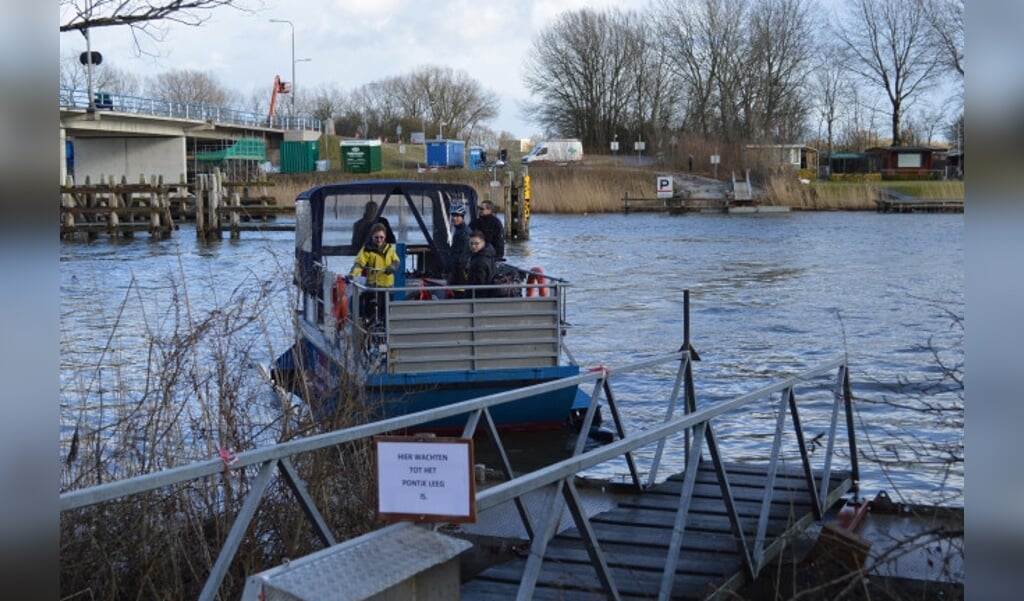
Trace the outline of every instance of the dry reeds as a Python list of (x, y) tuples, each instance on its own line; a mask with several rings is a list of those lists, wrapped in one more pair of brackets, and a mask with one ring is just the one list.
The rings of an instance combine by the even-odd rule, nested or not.
[[(321, 420), (307, 406), (276, 395), (252, 366), (276, 357), (283, 349), (275, 348), (268, 333), (280, 329), (273, 316), (288, 312), (281, 303), (281, 290), (290, 289), (290, 275), (272, 283), (252, 278), (208, 310), (194, 307), (181, 280), (168, 276), (170, 301), (147, 315), (143, 287), (133, 279), (113, 315), (106, 318), (113, 323), (102, 351), (78, 348), (80, 341), (68, 333), (62, 342), (62, 365), (80, 375), (66, 378), (61, 391), (62, 426), (61, 491), (68, 491), (218, 457), (222, 449), (230, 454), (340, 427), (364, 406), (354, 393), (335, 400), (338, 418)], [(82, 596), (100, 600), (197, 598), (252, 484), (255, 468), (245, 468), (60, 514), (60, 597)], [(372, 486), (372, 456), (366, 442), (301, 454), (290, 460), (337, 538), (356, 536), (374, 527), (375, 492)], [(220, 591), (221, 598), (239, 598), (246, 576), (323, 547), (287, 486), (278, 478), (264, 494), (260, 509), (235, 557)], [(132, 356), (119, 367), (120, 356)]]
[[(628, 194), (630, 198), (649, 198), (655, 195), (657, 175), (681, 174), (679, 169), (627, 166), (622, 163), (589, 156), (584, 164), (554, 165), (539, 164), (530, 166), (531, 192), (531, 213), (577, 214), (618, 212), (623, 210), (623, 198)], [(964, 199), (963, 181), (812, 181), (805, 183), (790, 173), (769, 175), (761, 184), (757, 200), (768, 205), (786, 205), (796, 210), (849, 211), (875, 211), (878, 190), (885, 188), (926, 199)], [(292, 205), (297, 194), (314, 186), (364, 178), (369, 176), (329, 172), (272, 176), (275, 183), (274, 192), (279, 204)], [(373, 178), (392, 178), (465, 183), (475, 187), (481, 199), (493, 194), (489, 186), (490, 174), (486, 172), (453, 169), (422, 173), (394, 170), (373, 174)]]

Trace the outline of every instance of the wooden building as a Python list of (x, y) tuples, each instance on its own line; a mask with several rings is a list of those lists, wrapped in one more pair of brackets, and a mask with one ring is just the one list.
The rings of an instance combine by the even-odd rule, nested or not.
[(879, 171), (883, 180), (890, 179), (940, 179), (944, 177), (946, 153), (946, 148), (922, 146), (890, 146), (869, 148), (866, 152), (877, 159)]

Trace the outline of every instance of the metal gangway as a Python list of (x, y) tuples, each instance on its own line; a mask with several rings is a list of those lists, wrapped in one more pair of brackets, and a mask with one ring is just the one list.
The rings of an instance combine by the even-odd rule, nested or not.
[(732, 172), (732, 198), (736, 201), (749, 201), (753, 199), (752, 187), (750, 179), (750, 171), (748, 168), (745, 172), (745, 180), (737, 180), (735, 172)]
[[(291, 130), (323, 131), (323, 120), (309, 116), (287, 115), (275, 115), (271, 126), (267, 114), (193, 102), (184, 102), (104, 92), (94, 92), (94, 106), (98, 109), (116, 112), (186, 120), (210, 121), (216, 124)], [(59, 91), (60, 108), (65, 109), (88, 109), (90, 105), (89, 92), (85, 90), (61, 87)]]
[[(628, 484), (640, 497), (673, 482), (668, 541), (646, 584), (658, 599), (689, 598), (675, 588), (678, 573), (692, 559), (680, 553), (685, 541), (702, 534), (688, 531), (695, 489), (705, 487), (698, 475), (712, 469), (732, 534), (733, 555), (739, 558), (737, 573), (719, 575), (711, 585), (725, 591), (755, 577), (778, 555), (793, 531), (821, 519), (842, 496), (857, 488), (858, 472), (849, 369), (841, 357), (728, 400), (698, 406), (692, 367), (697, 354), (686, 340), (680, 350), (620, 366), (595, 368), (580, 375), (465, 401), (461, 403), (237, 453), (230, 461), (218, 458), (62, 494), (59, 499), (62, 518), (73, 519), (72, 512), (126, 497), (205, 478), (218, 477), (245, 497), (206, 577), (198, 599), (217, 599), (227, 572), (274, 479), (291, 490), (327, 554), (305, 577), (307, 586), (329, 574), (337, 581), (339, 570), (352, 562), (305, 485), (292, 460), (297, 456), (410, 428), (447, 417), (465, 415), (464, 437), (486, 432), (500, 453), (501, 470), (508, 480), (475, 494), (477, 514), (513, 504), (527, 535), (528, 553), (516, 569), (514, 583), (505, 583), (516, 599), (562, 598), (560, 588), (574, 588), (575, 584), (547, 580), (543, 569), (565, 509), (569, 511), (591, 573), (589, 593), (595, 598), (620, 599), (627, 585), (615, 563), (622, 559), (609, 552), (582, 500), (576, 477), (591, 468), (611, 460), (624, 460), (629, 471)], [(579, 387), (591, 395), (580, 431), (588, 433), (601, 407), (606, 409), (614, 427), (615, 441), (589, 449), (585, 435), (578, 438), (570, 457), (526, 474), (516, 474), (490, 411), (504, 403), (564, 387)], [(775, 431), (763, 437), (766, 443), (763, 478), (769, 491), (783, 478), (802, 480), (799, 495), (808, 515), (796, 516), (782, 533), (773, 528), (772, 494), (766, 494), (759, 504), (736, 499), (737, 463), (728, 461), (715, 426), (723, 419), (740, 411), (775, 412)], [(665, 412), (660, 423), (637, 431), (623, 418), (630, 407), (619, 399), (615, 389), (623, 379), (654, 377), (666, 385)], [(685, 458), (685, 471), (661, 482), (665, 453), (681, 450)], [(811, 413), (827, 429), (812, 442), (805, 439), (803, 422)], [(524, 499), (538, 491), (551, 491), (541, 512), (529, 512)], [(473, 599), (480, 586), (493, 587), (494, 583), (475, 580), (462, 586), (462, 599)], [(384, 528), (384, 533), (431, 526), (398, 523)], [(650, 453), (643, 475), (637, 453)], [(800, 464), (795, 472), (786, 466), (788, 461)], [(846, 469), (836, 467), (845, 453)]]

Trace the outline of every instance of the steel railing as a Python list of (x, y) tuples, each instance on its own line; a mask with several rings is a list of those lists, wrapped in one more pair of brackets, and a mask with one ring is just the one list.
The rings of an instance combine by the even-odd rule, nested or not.
[[(773, 486), (785, 433), (792, 432), (797, 444), (814, 518), (819, 519), (846, 489), (828, 489), (839, 440), (837, 436), (841, 411), (844, 415), (853, 488), (858, 478), (849, 375), (845, 360), (837, 359), (758, 390), (697, 410), (691, 365), (695, 356), (686, 343), (680, 351), (613, 368), (597, 368), (575, 376), (469, 400), (451, 405), (239, 453), (229, 466), (219, 458), (62, 494), (59, 509), (64, 512), (223, 473), (258, 467), (258, 472), (225, 540), (199, 597), (213, 600), (276, 471), (292, 491), (325, 547), (337, 542), (290, 459), (296, 455), (401, 430), (448, 417), (467, 415), (464, 437), (472, 437), (482, 423), (496, 445), (507, 481), (476, 494), (477, 512), (513, 501), (532, 544), (517, 598), (528, 601), (534, 592), (547, 546), (557, 531), (563, 506), (569, 508), (608, 598), (618, 598), (617, 588), (603, 552), (591, 527), (574, 484), (576, 474), (620, 456), (627, 461), (632, 484), (638, 491), (655, 483), (670, 436), (685, 433), (685, 470), (673, 532), (664, 567), (660, 599), (669, 598), (699, 464), (704, 449), (710, 453), (741, 556), (748, 574), (754, 578), (785, 542), (768, 542), (766, 534), (771, 498), (765, 495), (753, 541), (748, 541), (743, 532), (712, 420), (767, 399), (777, 410), (777, 419), (770, 452), (766, 491)], [(554, 390), (591, 384), (590, 402), (579, 431), (589, 432), (601, 403), (607, 404), (618, 440), (585, 452), (586, 436), (579, 436), (571, 457), (524, 475), (515, 476), (490, 411), (499, 405)], [(628, 434), (612, 384), (615, 379), (669, 363), (678, 364), (662, 423)], [(796, 392), (819, 401), (822, 391), (831, 393), (828, 434), (820, 467), (815, 467), (803, 434)], [(534, 523), (521, 500), (525, 494), (549, 486), (557, 487), (541, 523)], [(650, 465), (647, 484), (643, 483), (633, 453), (651, 444), (658, 445)], [(787, 413), (792, 419), (791, 431), (784, 427)]]
[[(323, 131), (323, 120), (307, 116), (274, 115), (272, 125), (267, 114), (193, 102), (182, 102), (103, 92), (94, 92), (94, 106), (99, 110), (190, 120), (207, 121), (223, 124), (256, 127), (271, 127), (277, 129)], [(90, 107), (89, 95), (86, 90), (63, 88), (59, 91), (60, 107), (71, 109), (86, 109)]]

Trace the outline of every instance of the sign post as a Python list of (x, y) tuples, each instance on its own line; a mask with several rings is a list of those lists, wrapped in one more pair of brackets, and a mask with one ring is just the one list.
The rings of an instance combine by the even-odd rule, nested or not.
[(475, 489), (473, 474), (473, 439), (400, 437), (376, 437), (375, 441), (376, 449), (378, 485), (378, 517), (383, 521), (456, 522), (476, 522)]
[(673, 178), (670, 176), (658, 176), (656, 185), (657, 193), (656, 197), (661, 199), (664, 198), (672, 198), (674, 193)]
[(634, 144), (634, 150), (636, 150), (638, 159), (637, 162), (638, 166), (641, 162), (641, 156), (645, 148), (645, 142), (642, 140), (637, 140)]

